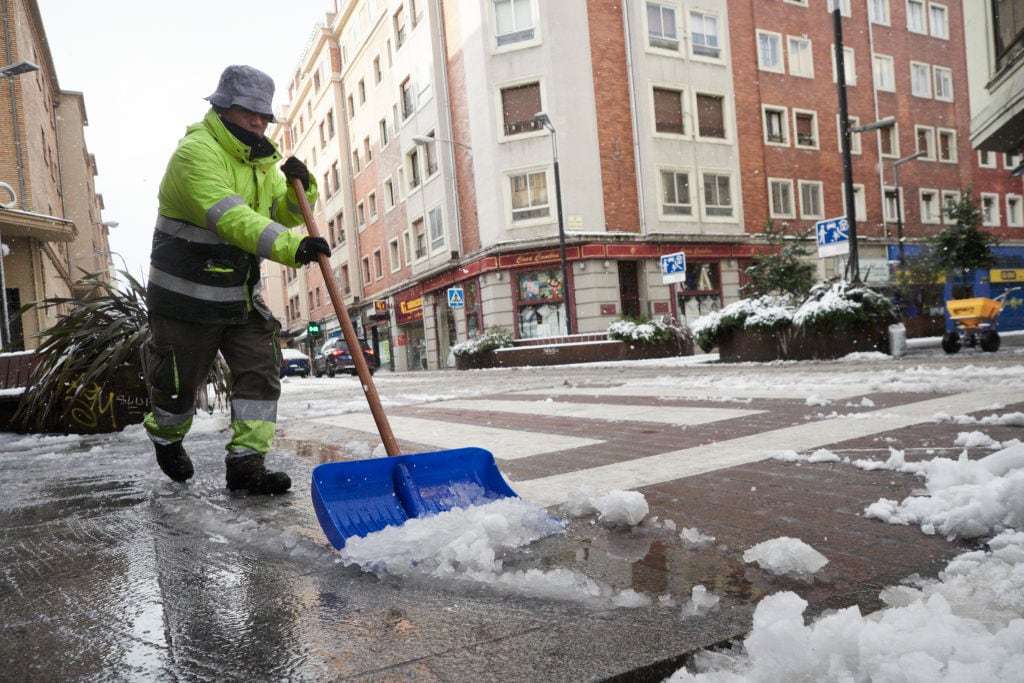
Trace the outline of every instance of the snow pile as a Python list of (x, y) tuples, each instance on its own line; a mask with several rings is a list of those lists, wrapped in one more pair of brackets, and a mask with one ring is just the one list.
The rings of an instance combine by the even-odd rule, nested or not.
[(582, 517), (596, 514), (603, 525), (610, 527), (626, 527), (638, 525), (649, 514), (649, 506), (643, 494), (633, 491), (615, 490), (602, 494), (590, 487), (582, 486), (568, 497), (565, 508), (569, 516)]
[(740, 651), (723, 653), (703, 652), (695, 657), (696, 674), (681, 669), (668, 680), (676, 682), (805, 681), (1020, 681), (1024, 670), (1024, 556), (1024, 532), (1005, 532), (989, 542), (989, 550), (965, 553), (952, 561), (937, 581), (917, 587), (901, 586), (881, 593), (889, 608), (863, 617), (856, 607), (845, 608), (805, 625), (803, 615), (807, 602), (792, 592), (782, 592), (764, 598), (754, 612), (753, 629)]
[(703, 615), (716, 609), (720, 601), (720, 597), (708, 592), (705, 586), (699, 584), (694, 586), (691, 591), (691, 598), (683, 607), (681, 611), (681, 617), (684, 619)]
[(810, 463), (837, 462), (841, 460), (839, 456), (824, 448), (816, 450), (808, 455), (803, 455), (792, 450), (788, 450), (777, 453), (772, 456), (773, 459), (794, 463), (801, 463), (805, 462)]
[(789, 574), (805, 579), (809, 578), (827, 564), (827, 558), (805, 542), (789, 537), (780, 537), (757, 544), (744, 552), (743, 560), (748, 563), (755, 563), (763, 569), (774, 574)]
[(697, 547), (708, 545), (712, 543), (716, 540), (714, 536), (706, 535), (695, 528), (684, 528), (679, 534), (680, 538), (689, 545)]
[(537, 540), (564, 531), (561, 522), (549, 515), (545, 509), (521, 498), (509, 497), (485, 504), (453, 509), (431, 516), (411, 519), (400, 526), (387, 527), (364, 538), (350, 537), (340, 555), (345, 565), (357, 565), (365, 571), (409, 578), (427, 577), (433, 580), (465, 582), (488, 586), (496, 590), (534, 598), (577, 601), (597, 608), (620, 607), (643, 607), (652, 603), (651, 598), (631, 589), (619, 590), (590, 578), (580, 572), (562, 568), (551, 570), (507, 570), (503, 564), (507, 556)]

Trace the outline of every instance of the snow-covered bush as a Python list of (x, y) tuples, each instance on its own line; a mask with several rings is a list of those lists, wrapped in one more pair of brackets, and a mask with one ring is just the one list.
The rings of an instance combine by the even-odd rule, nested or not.
[(686, 334), (670, 319), (663, 316), (650, 321), (638, 321), (627, 319), (620, 319), (610, 324), (607, 330), (608, 338), (629, 343), (637, 343), (649, 345), (655, 345), (667, 342), (678, 336)]
[(493, 351), (502, 348), (513, 347), (514, 337), (512, 332), (500, 327), (490, 327), (479, 337), (455, 344), (451, 349), (456, 357), (462, 357), (471, 356)]
[(783, 336), (834, 330), (845, 330), (864, 325), (896, 323), (898, 319), (895, 307), (887, 298), (863, 286), (855, 286), (845, 281), (832, 284), (820, 284), (813, 287), (807, 297), (798, 304), (789, 298), (767, 295), (751, 299), (740, 300), (696, 320), (691, 327), (696, 344), (706, 353), (716, 346), (723, 335), (731, 330), (742, 330), (758, 332), (774, 332)]

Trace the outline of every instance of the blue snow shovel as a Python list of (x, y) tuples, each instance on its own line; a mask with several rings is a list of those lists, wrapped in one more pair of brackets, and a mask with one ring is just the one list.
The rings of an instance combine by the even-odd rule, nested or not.
[[(351, 356), (376, 425), (388, 457), (322, 464), (313, 469), (311, 489), (314, 507), (320, 524), (330, 543), (337, 549), (343, 548), (348, 537), (365, 535), (391, 526), (401, 525), (409, 519), (517, 495), (510, 487), (498, 469), (493, 454), (481, 448), (471, 447), (442, 451), (401, 455), (373, 382), (364, 354), (354, 351)], [(330, 298), (349, 349), (357, 350), (361, 347), (334, 278), (327, 255), (319, 254), (318, 260)], [(309, 236), (320, 237), (300, 180), (294, 178), (289, 181), (297, 196)]]

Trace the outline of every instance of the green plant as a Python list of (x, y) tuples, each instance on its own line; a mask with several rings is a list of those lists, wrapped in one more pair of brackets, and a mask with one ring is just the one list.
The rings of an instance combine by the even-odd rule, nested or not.
[[(86, 274), (75, 283), (75, 291), (89, 292), (85, 297), (53, 297), (24, 306), (22, 311), (36, 307), (67, 309), (52, 327), (39, 333), (44, 340), (37, 349), (39, 359), (13, 420), (28, 430), (45, 431), (48, 426), (65, 421), (80, 395), (114, 383), (116, 377), (136, 377), (142, 383), (141, 349), (148, 335), (147, 309), (145, 303), (146, 287), (125, 271), (118, 271), (124, 279), (125, 289), (121, 289), (103, 273)], [(228, 382), (226, 366), (216, 362), (210, 377), (218, 399), (226, 395)]]
[(682, 336), (686, 333), (669, 319), (664, 317), (659, 318), (649, 321), (624, 318), (611, 323), (607, 330), (607, 335), (611, 339), (632, 343), (638, 343), (648, 345), (655, 345), (667, 342), (678, 336)]
[(754, 257), (752, 265), (748, 266), (744, 271), (748, 281), (742, 288), (744, 296), (755, 297), (769, 295), (788, 296), (798, 298), (805, 296), (814, 282), (814, 265), (807, 260), (813, 253), (806, 246), (813, 228), (809, 228), (793, 236), (787, 236), (788, 224), (783, 223), (781, 227), (776, 227), (774, 221), (770, 219), (765, 223), (764, 230), (765, 238), (770, 248), (768, 253)]
[(451, 349), (455, 356), (462, 357), (490, 352), (500, 348), (505, 348), (513, 346), (514, 338), (512, 332), (504, 328), (495, 326), (487, 329), (480, 337), (455, 344)]
[(983, 217), (979, 202), (972, 196), (972, 192), (969, 188), (957, 203), (947, 208), (946, 214), (953, 223), (928, 239), (929, 252), (937, 268), (951, 276), (954, 283), (959, 278), (963, 284), (966, 274), (971, 270), (989, 268), (995, 264), (995, 257), (991, 248), (998, 245), (998, 239), (993, 235), (981, 229)]

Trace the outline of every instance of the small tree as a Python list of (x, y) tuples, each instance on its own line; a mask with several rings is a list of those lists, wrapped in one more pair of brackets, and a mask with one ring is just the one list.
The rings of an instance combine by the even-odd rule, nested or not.
[(768, 295), (782, 295), (798, 300), (805, 296), (814, 283), (814, 265), (806, 259), (813, 253), (805, 245), (812, 229), (809, 228), (792, 237), (787, 238), (788, 224), (784, 223), (781, 228), (776, 227), (770, 218), (765, 225), (765, 238), (771, 248), (770, 252), (754, 258), (754, 263), (745, 270), (748, 281), (742, 288), (742, 294), (746, 297), (756, 297)]
[[(976, 269), (989, 268), (995, 264), (995, 258), (991, 247), (998, 245), (998, 239), (993, 235), (982, 230), (983, 215), (979, 203), (969, 188), (957, 203), (947, 208), (947, 214), (953, 224), (943, 229), (928, 240), (931, 256), (939, 269), (950, 277), (955, 287), (959, 278), (961, 293), (969, 297), (972, 289), (966, 279), (967, 272)], [(954, 294), (954, 298), (962, 298), (958, 294)]]

